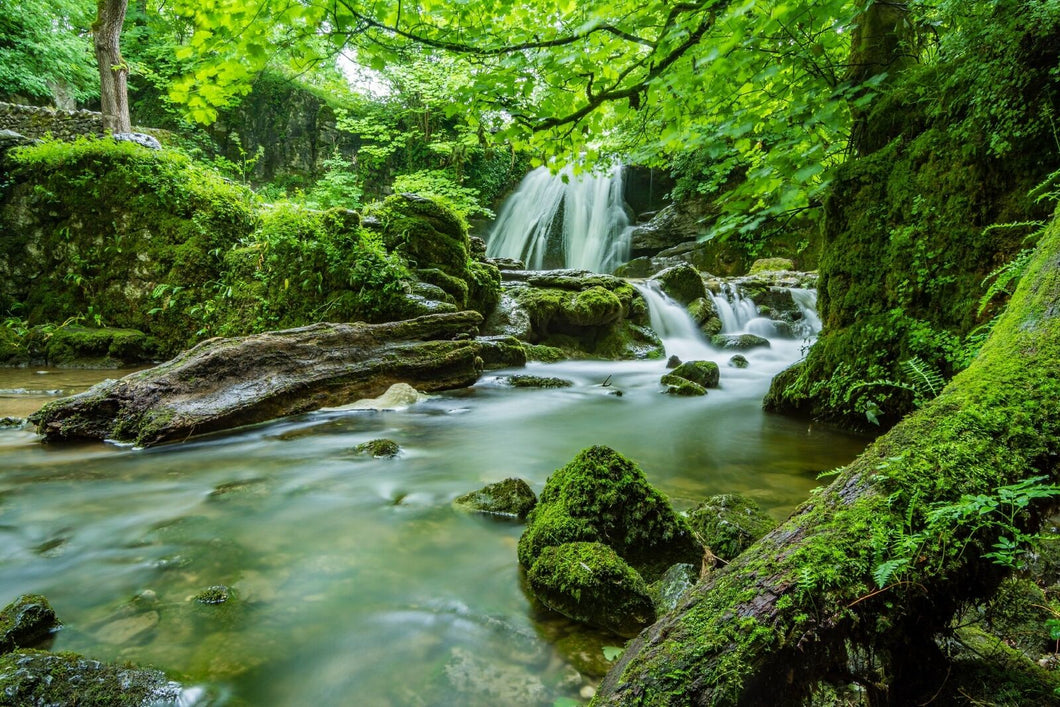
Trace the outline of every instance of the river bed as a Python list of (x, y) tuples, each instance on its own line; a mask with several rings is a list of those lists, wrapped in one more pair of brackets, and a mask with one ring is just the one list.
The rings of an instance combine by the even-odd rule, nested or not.
[[(867, 440), (762, 412), (760, 402), (773, 375), (801, 355), (805, 342), (778, 339), (771, 348), (747, 352), (748, 369), (728, 367), (729, 354), (695, 343), (681, 351), (721, 364), (721, 388), (696, 399), (660, 394), (665, 361), (535, 363), (517, 372), (558, 377), (575, 383), (564, 389), (513, 389), (504, 382), (509, 371), (491, 372), (472, 388), (434, 396), (403, 410), (318, 412), (146, 451), (101, 444), (41, 445), (31, 429), (0, 429), (0, 605), (28, 591), (48, 595), (65, 626), (51, 648), (154, 666), (204, 691), (189, 693), (195, 704), (258, 705), (545, 705), (590, 694), (597, 678), (572, 654), (594, 652), (619, 640), (588, 633), (532, 604), (522, 590), (515, 548), (522, 526), (467, 515), (451, 507), (452, 498), (494, 481), (519, 475), (539, 493), (550, 473), (588, 445), (607, 444), (639, 463), (651, 482), (685, 510), (713, 493), (745, 492), (780, 520), (808, 496), (818, 473), (848, 463)], [(403, 449), (397, 459), (373, 459), (353, 452), (359, 443), (383, 437), (395, 440)], [(49, 390), (81, 387), (113, 372), (74, 372), (63, 383), (57, 373), (39, 375)], [(215, 607), (193, 601), (198, 592), (215, 584), (231, 587), (237, 599)], [(0, 390), (31, 390), (32, 372), (0, 369)], [(0, 415), (22, 415), (41, 395), (8, 393)]]

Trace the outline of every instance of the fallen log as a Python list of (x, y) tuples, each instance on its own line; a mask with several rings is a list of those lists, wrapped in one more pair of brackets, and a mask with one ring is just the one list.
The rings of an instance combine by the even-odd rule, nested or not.
[(938, 396), (877, 441), (780, 526), (722, 569), (703, 578), (675, 610), (637, 636), (604, 680), (593, 705), (761, 705), (808, 704), (822, 698), (829, 686), (854, 685), (867, 704), (946, 704), (946, 671), (936, 637), (947, 632), (959, 603), (988, 594), (1005, 571), (987, 553), (996, 552), (998, 540), (1034, 531), (1039, 521), (1032, 502), (1024, 507), (998, 490), (1041, 476), (1057, 480), (1060, 445), (1060, 223), (1057, 219), (1046, 232), (1026, 274), (977, 359)]
[(526, 361), (521, 349), (504, 340), (480, 341), (473, 337), (482, 319), (475, 311), (427, 315), (410, 320), (380, 324), (318, 324), (294, 329), (235, 338), (207, 340), (163, 364), (116, 380), (105, 381), (85, 392), (47, 404), (30, 418), (46, 441), (82, 439), (128, 442), (146, 446), (346, 403), (362, 398), (378, 396), (394, 383), (403, 382), (425, 392), (469, 386), (481, 375), (483, 359), (517, 366)]

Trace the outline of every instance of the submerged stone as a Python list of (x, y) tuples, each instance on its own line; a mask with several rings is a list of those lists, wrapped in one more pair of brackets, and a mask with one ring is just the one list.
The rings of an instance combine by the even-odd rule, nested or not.
[(32, 650), (23, 650), (0, 656), (0, 704), (16, 706), (42, 706), (75, 705), (79, 707), (112, 707), (118, 705), (129, 707), (145, 707), (163, 704), (179, 704), (182, 694), (181, 685), (168, 679), (162, 671), (132, 667), (125, 665), (111, 665), (70, 653), (55, 654)]
[(666, 366), (667, 369), (674, 369), (678, 367), (682, 363), (678, 356), (672, 354), (667, 361)]
[(488, 515), (524, 520), (537, 503), (537, 497), (525, 481), (517, 478), (510, 478), (488, 485), (481, 489), (456, 498), (453, 503), (459, 508)]
[(653, 581), (671, 565), (679, 562), (700, 563), (703, 549), (696, 541), (688, 522), (674, 512), (667, 499), (649, 484), (642, 470), (634, 463), (608, 447), (596, 446), (582, 451), (569, 463), (550, 476), (535, 508), (528, 517), (528, 525), (519, 541), (518, 554), (521, 565), (528, 570), (545, 548), (571, 542), (600, 542), (606, 544), (649, 581)]
[(689, 512), (688, 517), (692, 527), (713, 554), (725, 561), (730, 561), (777, 525), (776, 521), (762, 511), (754, 500), (739, 494), (724, 494), (711, 497)]
[(0, 654), (20, 648), (34, 645), (61, 626), (52, 608), (45, 597), (40, 595), (23, 595), (0, 610)]
[(212, 605), (222, 604), (228, 602), (231, 598), (231, 592), (228, 586), (222, 585), (214, 585), (198, 593), (195, 597), (195, 601), (201, 604)]
[(392, 440), (383, 438), (361, 443), (355, 447), (354, 451), (359, 454), (369, 454), (373, 457), (378, 458), (394, 458), (399, 454), (400, 448), (398, 444)]
[(770, 347), (770, 342), (763, 337), (751, 334), (733, 334), (731, 335), (719, 334), (711, 337), (711, 343), (717, 348), (725, 350), (736, 350), (740, 351), (763, 347)]
[(528, 572), (528, 581), (536, 597), (551, 609), (572, 619), (628, 637), (634, 636), (645, 626), (655, 620), (655, 610), (643, 578), (609, 547), (597, 542), (574, 542), (545, 548)]
[(513, 387), (522, 388), (560, 388), (571, 387), (574, 383), (565, 379), (554, 377), (548, 377), (528, 375), (512, 375), (505, 379), (507, 383)]

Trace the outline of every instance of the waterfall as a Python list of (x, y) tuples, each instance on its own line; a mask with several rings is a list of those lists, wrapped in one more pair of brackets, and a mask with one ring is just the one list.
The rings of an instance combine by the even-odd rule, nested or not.
[(676, 355), (683, 360), (707, 359), (716, 354), (715, 350), (707, 343), (697, 325), (684, 307), (664, 293), (655, 282), (650, 281), (644, 284), (632, 283), (644, 298), (648, 306), (651, 327), (660, 338), (668, 355)]
[(816, 336), (822, 330), (822, 322), (817, 311), (817, 294), (816, 290), (801, 288), (791, 288), (790, 290), (793, 300), (798, 307), (803, 316), (794, 329), (796, 335), (802, 338), (808, 338)]
[(722, 333), (732, 333), (744, 331), (748, 324), (759, 317), (757, 307), (751, 298), (744, 295), (729, 283), (723, 283), (719, 293), (707, 292), (713, 301), (722, 324)]
[(629, 258), (631, 223), (624, 203), (622, 168), (616, 167), (606, 174), (574, 174), (571, 166), (554, 175), (545, 167), (539, 167), (528, 174), (517, 189), (506, 201), (487, 239), (487, 253), (489, 257), (515, 258), (523, 260), (529, 268), (559, 267), (585, 269), (597, 272), (610, 272)]

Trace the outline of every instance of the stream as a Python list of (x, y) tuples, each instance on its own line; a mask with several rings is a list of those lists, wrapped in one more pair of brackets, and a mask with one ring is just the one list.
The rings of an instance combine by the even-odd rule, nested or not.
[[(704, 397), (681, 398), (661, 394), (665, 360), (530, 364), (517, 372), (570, 379), (575, 385), (560, 389), (515, 389), (504, 380), (512, 371), (491, 371), (472, 388), (436, 395), (403, 409), (321, 411), (144, 451), (103, 444), (41, 444), (30, 428), (0, 428), (0, 606), (25, 593), (44, 593), (65, 625), (49, 648), (161, 668), (188, 686), (184, 705), (551, 706), (590, 696), (606, 664), (602, 649), (620, 641), (578, 626), (538, 606), (524, 593), (515, 553), (522, 526), (467, 514), (450, 505), (455, 497), (510, 476), (522, 477), (539, 493), (550, 473), (588, 445), (607, 444), (637, 462), (680, 511), (716, 493), (745, 492), (778, 520), (786, 516), (818, 485), (817, 474), (850, 462), (867, 440), (761, 411), (761, 401), (773, 376), (801, 356), (818, 327), (812, 290), (793, 291), (808, 325), (801, 338), (772, 338), (772, 347), (746, 351), (747, 369), (727, 365), (732, 352), (720, 352), (703, 341), (683, 309), (647, 284), (638, 284), (669, 354), (718, 361), (722, 385)], [(23, 416), (51, 397), (74, 392), (116, 372), (0, 370), (0, 416)], [(770, 333), (750, 301), (727, 291), (715, 296), (727, 332)], [(359, 444), (382, 436), (398, 442), (402, 453), (395, 459), (367, 458), (353, 450)], [(229, 586), (236, 599), (216, 606), (199, 603), (193, 597), (213, 585)]]

